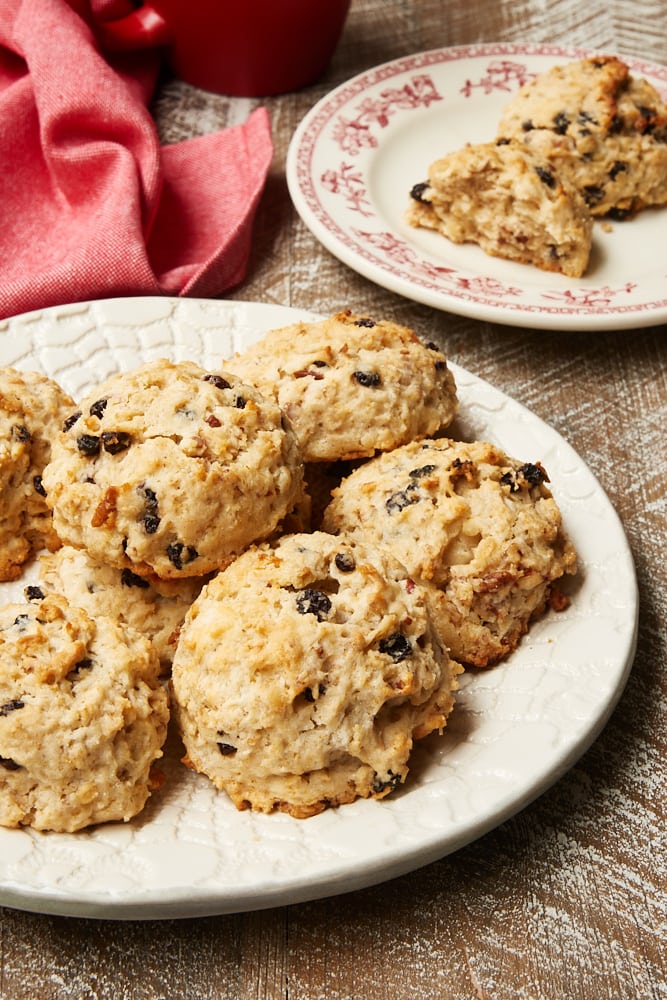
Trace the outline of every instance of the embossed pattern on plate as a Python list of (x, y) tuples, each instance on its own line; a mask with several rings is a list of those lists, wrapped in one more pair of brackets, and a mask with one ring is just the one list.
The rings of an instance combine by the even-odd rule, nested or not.
[[(434, 50), (405, 57), (362, 73), (330, 92), (308, 112), (295, 132), (288, 151), (287, 178), (291, 196), (301, 217), (321, 243), (344, 263), (381, 286), (433, 307), (498, 323), (567, 330), (617, 329), (657, 324), (667, 321), (667, 266), (662, 249), (667, 208), (647, 210), (628, 222), (614, 223), (608, 233), (596, 222), (590, 265), (585, 276), (578, 280), (486, 255), (478, 246), (453, 244), (435, 232), (411, 227), (403, 220), (412, 185), (426, 179), (428, 167), (435, 160), (469, 142), (493, 141), (503, 107), (525, 81), (555, 65), (593, 54), (589, 51), (550, 45), (500, 43)], [(667, 68), (623, 56), (633, 74), (647, 78), (662, 95), (667, 95)]]
[[(583, 566), (569, 609), (540, 619), (507, 662), (492, 670), (464, 676), (457, 706), (444, 736), (427, 738), (416, 746), (406, 787), (382, 802), (360, 801), (306, 820), (239, 812), (205, 779), (179, 764), (179, 744), (172, 736), (167, 747), (167, 782), (138, 818), (127, 824), (109, 824), (74, 835), (0, 829), (0, 904), (40, 912), (121, 919), (183, 917), (263, 908), (349, 891), (397, 876), (462, 847), (517, 812), (563, 774), (594, 740), (606, 722), (627, 680), (636, 641), (637, 595), (631, 552), (614, 509), (591, 472), (563, 438), (520, 404), (466, 370), (452, 364), (462, 405), (456, 431), (465, 438), (487, 438), (519, 458), (543, 461)], [(255, 303), (142, 298), (99, 301), (45, 310), (0, 322), (0, 364), (41, 371), (58, 380), (75, 398), (114, 371), (129, 369), (152, 358), (191, 359), (211, 368), (270, 329), (305, 317), (295, 310)], [(5, 599), (20, 597), (26, 580), (0, 586)]]

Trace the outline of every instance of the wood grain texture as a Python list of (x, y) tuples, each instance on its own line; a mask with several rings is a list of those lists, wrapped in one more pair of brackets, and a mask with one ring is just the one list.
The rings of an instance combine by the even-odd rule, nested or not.
[[(594, 471), (619, 513), (632, 546), (640, 584), (641, 606), (638, 651), (629, 684), (612, 718), (594, 745), (555, 786), (510, 821), (457, 853), (393, 882), (336, 898), (260, 912), (186, 921), (116, 923), (47, 917), (3, 909), (0, 913), (0, 1000), (151, 1000), (184, 998), (318, 1000), (431, 1000), (665, 1000), (667, 996), (667, 851), (666, 834), (667, 686), (666, 682), (667, 560), (667, 354), (666, 327), (610, 333), (561, 333), (503, 327), (432, 310), (377, 287), (339, 263), (311, 236), (291, 206), (283, 172), (288, 142), (301, 117), (330, 87), (377, 63), (427, 48), (496, 40), (550, 42), (590, 47), (667, 63), (667, 0), (534, 0), (445, 2), (441, 0), (354, 0), (343, 39), (326, 77), (309, 89), (264, 102), (272, 116), (276, 156), (258, 214), (249, 274), (231, 298), (279, 303), (327, 313), (344, 306), (393, 318), (443, 345), (449, 357), (514, 396), (562, 433)], [(153, 107), (163, 141), (172, 142), (240, 121), (258, 101), (232, 101), (166, 79)]]

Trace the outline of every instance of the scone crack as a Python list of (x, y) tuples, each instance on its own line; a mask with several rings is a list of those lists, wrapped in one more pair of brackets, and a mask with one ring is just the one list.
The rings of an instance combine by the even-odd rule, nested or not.
[(575, 278), (583, 274), (590, 256), (592, 233), (592, 221), (583, 197), (567, 179), (559, 176), (549, 163), (520, 142), (488, 142), (468, 145), (431, 164), (428, 182), (414, 186), (406, 218), (411, 226), (435, 230), (455, 243), (476, 243), (488, 254), (534, 265), (549, 271), (559, 271)]
[[(596, 56), (558, 65), (524, 83), (502, 112), (494, 140), (469, 144), (431, 164), (427, 178), (412, 186), (406, 217), (410, 225), (436, 230), (455, 243), (476, 242), (486, 253), (576, 277), (585, 274), (591, 254), (592, 219), (623, 221), (650, 206), (667, 205), (667, 106), (649, 81), (632, 76), (626, 64), (615, 56)], [(525, 181), (531, 173), (545, 185), (542, 194)]]

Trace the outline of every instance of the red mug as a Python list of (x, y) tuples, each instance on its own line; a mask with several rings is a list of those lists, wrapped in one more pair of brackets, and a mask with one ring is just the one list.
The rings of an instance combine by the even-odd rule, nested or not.
[(229, 95), (263, 97), (296, 90), (316, 80), (327, 67), (341, 35), (351, 0), (193, 0), (149, 0), (122, 18), (97, 23), (97, 31), (102, 47), (118, 51), (153, 46), (164, 47), (166, 60), (174, 74), (186, 82), (206, 90)]

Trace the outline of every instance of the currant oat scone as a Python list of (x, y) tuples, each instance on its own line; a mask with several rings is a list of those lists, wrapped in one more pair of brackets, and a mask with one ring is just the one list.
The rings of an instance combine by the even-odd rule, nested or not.
[(428, 579), (439, 591), (437, 627), (454, 660), (478, 667), (492, 665), (514, 649), (534, 616), (542, 612), (552, 598), (555, 605), (559, 597), (552, 593), (554, 582), (564, 575), (576, 573), (576, 554), (563, 529), (561, 513), (546, 484), (548, 477), (541, 465), (516, 461), (488, 442), (466, 443), (443, 439), (413, 443), (370, 460), (343, 481), (323, 515), (322, 529), (374, 545), (385, 545), (415, 579)]
[(414, 185), (406, 217), (411, 226), (435, 230), (455, 243), (475, 243), (490, 255), (577, 277), (585, 272), (590, 257), (593, 223), (583, 198), (568, 180), (555, 174), (545, 158), (536, 156), (527, 148), (515, 143), (500, 145), (490, 142), (466, 146), (434, 162), (428, 169), (428, 181)]
[(626, 64), (616, 57), (600, 55), (557, 66), (539, 75), (524, 85), (504, 109), (497, 131), (498, 140), (519, 141), (546, 160), (561, 180), (566, 179), (581, 192), (592, 215), (624, 218), (647, 206), (667, 204), (667, 106), (653, 86), (647, 80), (633, 76)]
[(151, 641), (159, 657), (162, 673), (169, 673), (178, 637), (178, 632), (187, 611), (205, 582), (205, 578), (192, 577), (174, 580), (161, 580), (157, 577), (139, 576), (127, 568), (122, 569), (97, 562), (83, 550), (64, 545), (55, 553), (40, 556), (37, 566), (41, 591), (63, 595), (70, 604), (82, 608), (93, 618), (104, 616), (134, 628)]
[(88, 394), (54, 441), (52, 459), (42, 475), (56, 530), (64, 543), (86, 550), (93, 559), (143, 575), (171, 579), (203, 575), (223, 566), (251, 542), (268, 536), (302, 497), (303, 465), (295, 436), (276, 403), (227, 372), (208, 372), (192, 362), (173, 363), (162, 359), (112, 377)]
[(433, 627), (423, 592), (391, 556), (358, 543), (317, 532), (283, 537), (274, 548), (267, 544), (252, 547), (206, 585), (186, 616), (173, 664), (172, 699), (187, 753), (186, 762), (227, 792), (237, 808), (269, 812), (280, 809), (300, 819), (361, 797), (383, 798), (405, 780), (413, 741), (444, 727), (452, 707), (459, 666), (450, 660)]
[(340, 461), (369, 456), (380, 450), (387, 450), (415, 438), (433, 435), (450, 424), (457, 410), (456, 387), (445, 357), (435, 344), (425, 345), (412, 330), (394, 323), (344, 311), (322, 321), (298, 323), (271, 331), (241, 354), (223, 362), (226, 368), (267, 395), (273, 394), (295, 430), (306, 462)]
[(16, 580), (21, 574), (23, 566), (35, 550), (44, 547), (55, 548), (59, 543), (52, 527), (51, 512), (45, 501), (42, 479), (43, 470), (50, 457), (51, 439), (58, 431), (66, 413), (70, 412), (75, 403), (55, 381), (39, 373), (0, 367), (0, 581)]
[(132, 819), (143, 808), (157, 780), (152, 766), (162, 755), (169, 713), (167, 692), (158, 680), (158, 659), (149, 642), (138, 633), (106, 618), (94, 619), (62, 598), (51, 597), (25, 604), (8, 604), (0, 609), (0, 824), (8, 827), (29, 826), (39, 830), (72, 832), (97, 823)]

